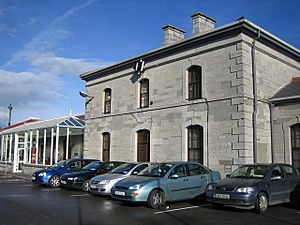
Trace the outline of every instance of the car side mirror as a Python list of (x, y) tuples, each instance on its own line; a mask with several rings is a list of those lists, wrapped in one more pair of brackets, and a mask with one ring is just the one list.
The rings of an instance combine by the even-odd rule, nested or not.
[(273, 176), (275, 177), (271, 177), (271, 179), (272, 181), (281, 180), (281, 176)]
[(171, 174), (171, 179), (175, 179), (179, 178), (179, 175), (175, 174), (173, 174), (172, 176)]
[(230, 176), (230, 174), (226, 174), (226, 178), (229, 178)]

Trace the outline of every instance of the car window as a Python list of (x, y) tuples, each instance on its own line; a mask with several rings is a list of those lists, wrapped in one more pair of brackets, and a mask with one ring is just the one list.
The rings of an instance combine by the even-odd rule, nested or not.
[(143, 170), (144, 169), (148, 167), (148, 164), (143, 164), (138, 166), (133, 170), (134, 171), (130, 174), (137, 174)]
[(190, 176), (195, 176), (203, 174), (207, 174), (209, 172), (202, 167), (202, 166), (195, 164), (187, 164), (189, 175)]
[(82, 170), (95, 171), (102, 165), (102, 162), (98, 161), (96, 161), (89, 164), (88, 164), (82, 168), (84, 169)]
[(284, 171), (287, 176), (287, 177), (296, 176), (297, 176), (297, 171), (291, 166), (287, 165), (283, 165), (282, 167)]
[(81, 162), (82, 166), (83, 167), (90, 164), (91, 163), (95, 162), (94, 161), (88, 160), (84, 160)]
[(187, 170), (185, 165), (179, 165), (175, 167), (171, 173), (170, 176), (177, 175), (179, 177), (184, 177), (188, 175)]
[(279, 175), (282, 179), (284, 176), (280, 167), (281, 166), (276, 166), (272, 171), (272, 177), (279, 177)]
[(130, 170), (136, 166), (136, 164), (134, 163), (125, 163), (121, 165), (113, 170), (112, 169), (112, 173), (123, 174), (127, 174)]
[(82, 161), (73, 161), (75, 162), (71, 162), (69, 166), (70, 169), (74, 169), (81, 168), (82, 163), (80, 162)]

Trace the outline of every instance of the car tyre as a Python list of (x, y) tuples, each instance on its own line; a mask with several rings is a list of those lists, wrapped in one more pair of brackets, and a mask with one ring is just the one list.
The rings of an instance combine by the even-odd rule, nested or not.
[(262, 192), (261, 191), (258, 195), (255, 208), (256, 212), (261, 213), (263, 213), (267, 211), (269, 203), (268, 202), (268, 197), (266, 193)]
[(89, 180), (86, 180), (83, 184), (82, 189), (84, 192), (89, 192)]
[(148, 198), (147, 202), (148, 206), (148, 207), (153, 208), (155, 209), (159, 207), (165, 203), (165, 196), (163, 191), (159, 190), (152, 190), (149, 195)]
[(49, 183), (50, 187), (55, 188), (60, 186), (60, 177), (58, 175), (54, 175), (49, 179)]

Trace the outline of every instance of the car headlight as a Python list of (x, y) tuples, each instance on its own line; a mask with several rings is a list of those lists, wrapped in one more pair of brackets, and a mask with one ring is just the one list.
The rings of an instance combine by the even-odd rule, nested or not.
[(42, 172), (37, 175), (39, 176), (46, 176), (48, 174), (46, 172)]
[(235, 191), (241, 193), (247, 193), (255, 191), (254, 190), (254, 188), (252, 187), (243, 187), (239, 188)]
[(129, 190), (137, 190), (141, 188), (143, 186), (139, 184), (136, 185), (132, 186), (129, 187)]
[(213, 191), (214, 190), (214, 186), (211, 184), (208, 185), (206, 190)]
[(103, 180), (99, 182), (99, 184), (104, 185), (106, 185), (110, 183), (110, 181), (108, 180)]

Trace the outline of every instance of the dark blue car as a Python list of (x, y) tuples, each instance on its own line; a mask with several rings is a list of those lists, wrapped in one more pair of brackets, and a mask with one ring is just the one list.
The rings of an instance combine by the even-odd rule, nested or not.
[(300, 181), (299, 173), (292, 165), (277, 163), (272, 164), (261, 164), (243, 165), (236, 170), (230, 175), (215, 184), (208, 186), (206, 194), (207, 200), (217, 206), (227, 205), (239, 208), (255, 208), (257, 212), (265, 212), (269, 205), (273, 205), (288, 202), (290, 202), (292, 195)]
[(90, 159), (71, 159), (67, 160), (64, 160), (57, 163), (52, 166), (45, 169), (36, 171), (32, 174), (32, 178), (31, 179), (33, 183), (47, 185), (51, 187), (58, 187), (60, 184), (60, 176), (63, 174), (73, 172), (79, 170), (83, 167), (91, 163), (96, 160)]

